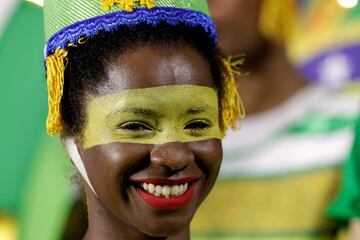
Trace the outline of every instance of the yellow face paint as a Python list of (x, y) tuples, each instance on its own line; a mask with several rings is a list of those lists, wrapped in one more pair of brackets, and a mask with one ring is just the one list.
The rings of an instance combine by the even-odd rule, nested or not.
[(164, 86), (140, 89), (133, 89), (110, 95), (97, 97), (89, 101), (86, 108), (87, 114), (87, 123), (84, 130), (83, 141), (85, 148), (89, 148), (96, 145), (118, 142), (149, 144), (159, 144), (178, 141), (183, 142), (197, 141), (206, 139), (215, 138), (221, 139), (222, 135), (220, 129), (218, 119), (219, 115), (218, 104), (218, 98), (215, 89), (207, 87), (192, 85), (174, 85), (172, 86)]

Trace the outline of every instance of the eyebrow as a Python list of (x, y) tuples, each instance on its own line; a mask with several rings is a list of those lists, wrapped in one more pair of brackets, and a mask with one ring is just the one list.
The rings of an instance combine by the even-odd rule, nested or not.
[(118, 111), (114, 113), (110, 113), (107, 117), (108, 117), (114, 114), (119, 113), (132, 113), (138, 115), (146, 116), (149, 117), (153, 116), (157, 116), (158, 114), (157, 112), (151, 109), (147, 108), (131, 107), (132, 108), (127, 108), (123, 110)]
[(195, 107), (188, 109), (186, 112), (186, 114), (190, 115), (194, 115), (202, 113), (206, 111), (207, 107)]
[(147, 108), (144, 108), (135, 107), (131, 108), (128, 108), (121, 112), (133, 113), (138, 115), (153, 116), (157, 115), (158, 113), (155, 111), (151, 109)]

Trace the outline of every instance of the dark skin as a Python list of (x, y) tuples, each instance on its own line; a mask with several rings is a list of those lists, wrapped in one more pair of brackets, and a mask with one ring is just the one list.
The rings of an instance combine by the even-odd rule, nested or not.
[(238, 90), (243, 99), (246, 111), (248, 115), (254, 114), (260, 112), (273, 108), (285, 101), (303, 87), (305, 86), (305, 80), (300, 76), (292, 65), (286, 54), (284, 43), (274, 41), (267, 39), (260, 33), (258, 25), (262, 0), (208, 0), (210, 10), (212, 17), (215, 22), (219, 36), (219, 46), (225, 55), (230, 55), (245, 54), (246, 56), (243, 71), (250, 74), (247, 76), (238, 77)]
[[(221, 140), (217, 139), (211, 139), (187, 143), (175, 142), (156, 145), (127, 143), (112, 143), (100, 145), (85, 149), (82, 144), (81, 138), (77, 138), (77, 146), (91, 182), (97, 194), (97, 197), (86, 184), (86, 192), (88, 207), (89, 227), (84, 240), (99, 239), (190, 239), (189, 224), (197, 208), (210, 191), (216, 179), (221, 162), (222, 154)], [(138, 47), (129, 52), (115, 57), (106, 62), (105, 69), (109, 80), (99, 89), (100, 95), (115, 93), (128, 89), (145, 88), (166, 85), (187, 84), (214, 87), (208, 62), (190, 47), (181, 45), (174, 45), (169, 47), (145, 46)], [(199, 177), (192, 199), (186, 206), (173, 210), (156, 209), (145, 203), (138, 195), (133, 184), (137, 179), (152, 178), (170, 179), (174, 180), (194, 176)]]

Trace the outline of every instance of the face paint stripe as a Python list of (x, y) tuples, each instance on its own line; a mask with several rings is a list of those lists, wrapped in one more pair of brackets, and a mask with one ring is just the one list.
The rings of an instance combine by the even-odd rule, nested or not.
[(215, 89), (208, 87), (193, 85), (173, 85), (171, 86), (163, 86), (150, 88), (125, 90), (119, 93), (103, 96), (93, 98), (87, 105), (87, 122), (83, 136), (84, 147), (89, 148), (98, 145), (116, 142), (129, 143), (152, 144), (161, 144), (171, 142), (190, 142), (204, 140), (212, 138), (222, 139), (222, 135), (220, 130), (219, 123), (218, 97)]

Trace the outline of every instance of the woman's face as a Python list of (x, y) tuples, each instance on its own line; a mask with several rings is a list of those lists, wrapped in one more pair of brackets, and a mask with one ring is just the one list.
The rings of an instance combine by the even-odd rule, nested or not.
[(105, 68), (108, 79), (107, 83), (99, 88), (99, 95), (89, 95), (86, 106), (87, 122), (81, 138), (76, 142), (91, 183), (97, 196), (88, 191), (96, 201), (89, 201), (89, 208), (97, 208), (96, 212), (142, 233), (151, 236), (168, 236), (173, 235), (187, 228), (196, 210), (212, 188), (218, 173), (222, 156), (222, 152), (218, 122), (218, 102), (208, 62), (191, 48), (183, 45), (174, 45), (163, 49), (149, 45), (138, 47), (130, 52), (123, 54), (108, 61)]

